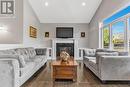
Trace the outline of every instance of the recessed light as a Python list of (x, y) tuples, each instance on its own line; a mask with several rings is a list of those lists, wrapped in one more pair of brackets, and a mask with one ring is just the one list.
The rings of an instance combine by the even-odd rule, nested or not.
[(48, 6), (50, 4), (47, 2), (45, 2), (45, 6)]
[(82, 6), (86, 6), (86, 3), (84, 2), (82, 2)]

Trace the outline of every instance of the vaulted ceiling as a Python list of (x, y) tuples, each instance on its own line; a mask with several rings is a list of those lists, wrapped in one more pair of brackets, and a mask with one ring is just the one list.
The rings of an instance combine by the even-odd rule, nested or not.
[(30, 4), (32, 7), (37, 16), (41, 23), (89, 23), (94, 15), (100, 4), (101, 4), (102, 0), (29, 0)]

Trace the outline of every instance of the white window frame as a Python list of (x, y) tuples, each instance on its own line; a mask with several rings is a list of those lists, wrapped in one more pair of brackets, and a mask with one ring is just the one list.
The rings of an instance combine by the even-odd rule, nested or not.
[(123, 21), (125, 24), (124, 37), (124, 51), (128, 51), (129, 53), (129, 48), (130, 48), (129, 44), (130, 46), (129, 41), (130, 36), (128, 30), (129, 32), (130, 27), (129, 23), (130, 19), (130, 13), (122, 17), (117, 19), (106, 25), (103, 25), (100, 29), (99, 34), (101, 34), (100, 37), (101, 35), (100, 39), (101, 37), (100, 41), (101, 40), (99, 44), (102, 44), (100, 45), (102, 49), (103, 47), (104, 49), (103, 36), (103, 31), (104, 27), (109, 27), (109, 31), (110, 39), (109, 49), (112, 49), (113, 51), (113, 47), (112, 36), (112, 25), (119, 22)]

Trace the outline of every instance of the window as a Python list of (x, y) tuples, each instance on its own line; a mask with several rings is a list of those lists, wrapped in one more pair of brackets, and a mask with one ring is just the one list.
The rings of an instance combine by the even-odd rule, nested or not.
[(122, 21), (118, 22), (117, 22), (112, 25), (112, 37), (113, 49), (119, 51), (124, 51), (124, 47), (125, 43), (124, 44), (125, 40), (125, 23)]
[[(103, 27), (102, 25), (101, 30), (102, 28), (101, 33), (102, 31), (101, 36), (102, 42), (101, 44), (103, 48), (112, 49), (119, 51), (129, 51), (130, 54), (130, 6), (128, 6), (128, 7), (118, 12), (110, 17), (103, 21)], [(126, 25), (128, 24), (129, 26)]]
[(103, 43), (104, 47), (103, 45), (104, 48), (109, 48), (110, 41), (110, 37), (109, 32), (110, 34), (109, 29), (109, 27), (107, 26), (108, 27), (104, 27), (103, 30)]

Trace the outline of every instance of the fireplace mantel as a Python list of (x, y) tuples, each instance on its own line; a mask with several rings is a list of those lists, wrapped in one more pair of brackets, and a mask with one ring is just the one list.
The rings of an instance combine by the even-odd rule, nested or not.
[(55, 61), (56, 57), (56, 43), (74, 43), (74, 55), (75, 59), (78, 58), (78, 40), (74, 38), (68, 38), (70, 39), (66, 38), (68, 39), (55, 38), (57, 39), (52, 39), (52, 59), (54, 59)]

